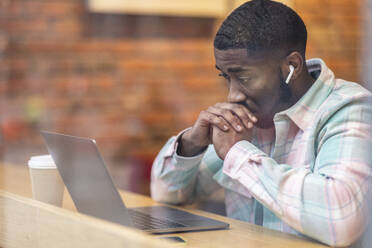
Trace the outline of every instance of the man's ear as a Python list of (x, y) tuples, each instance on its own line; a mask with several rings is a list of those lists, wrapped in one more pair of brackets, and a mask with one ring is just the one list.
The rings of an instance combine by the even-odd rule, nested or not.
[(295, 51), (291, 53), (283, 60), (283, 62), (281, 66), (281, 70), (283, 74), (283, 78), (287, 78), (290, 72), (290, 65), (291, 65), (295, 68), (291, 77), (291, 81), (295, 80), (298, 78), (302, 71), (304, 66), (304, 60), (302, 56), (299, 52)]

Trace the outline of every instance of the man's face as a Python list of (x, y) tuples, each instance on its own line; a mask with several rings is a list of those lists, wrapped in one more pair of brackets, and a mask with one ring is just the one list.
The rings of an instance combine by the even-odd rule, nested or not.
[(290, 92), (289, 88), (284, 82), (280, 69), (280, 61), (273, 55), (268, 54), (259, 56), (249, 56), (246, 49), (234, 49), (222, 50), (214, 49), (216, 64), (216, 68), (221, 71), (221, 75), (225, 77), (228, 85), (228, 102), (242, 104), (252, 112), (258, 118), (257, 126), (261, 128), (268, 128), (273, 126), (273, 118), (275, 113), (279, 112), (288, 107), (288, 103)]

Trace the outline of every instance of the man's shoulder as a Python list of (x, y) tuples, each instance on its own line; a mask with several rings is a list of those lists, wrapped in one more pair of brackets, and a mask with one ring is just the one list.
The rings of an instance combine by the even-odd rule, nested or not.
[(364, 88), (361, 84), (341, 79), (336, 79), (334, 88), (330, 95), (331, 98), (335, 98), (339, 100), (346, 100), (344, 101), (357, 100), (367, 98), (371, 98), (372, 94), (368, 89)]
[(333, 89), (322, 106), (318, 111), (319, 115), (323, 121), (328, 121), (331, 119), (337, 119), (341, 118), (346, 120), (351, 112), (356, 113), (367, 112), (372, 113), (372, 93), (361, 85), (357, 83), (344, 80), (337, 78)]

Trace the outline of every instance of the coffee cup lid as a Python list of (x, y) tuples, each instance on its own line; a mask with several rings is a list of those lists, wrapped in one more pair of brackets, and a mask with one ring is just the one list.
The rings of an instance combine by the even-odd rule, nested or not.
[(41, 155), (37, 156), (33, 156), (29, 159), (28, 164), (29, 168), (40, 169), (55, 169), (56, 167), (56, 166), (52, 157), (50, 156), (52, 155)]

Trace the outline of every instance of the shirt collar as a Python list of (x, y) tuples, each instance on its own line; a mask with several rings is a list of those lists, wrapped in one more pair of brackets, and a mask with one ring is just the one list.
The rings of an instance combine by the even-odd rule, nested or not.
[(287, 115), (301, 130), (305, 130), (312, 121), (316, 112), (329, 95), (334, 87), (335, 83), (335, 79), (334, 74), (326, 65), (324, 61), (320, 59), (311, 59), (306, 61), (307, 66), (310, 73), (315, 71), (320, 70), (320, 74), (316, 80), (310, 88), (300, 99), (297, 103), (288, 109), (279, 113), (274, 116), (274, 121), (278, 119), (282, 115)]

